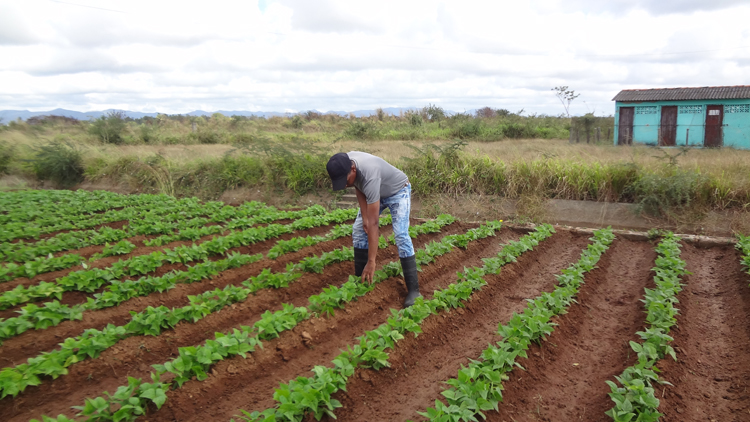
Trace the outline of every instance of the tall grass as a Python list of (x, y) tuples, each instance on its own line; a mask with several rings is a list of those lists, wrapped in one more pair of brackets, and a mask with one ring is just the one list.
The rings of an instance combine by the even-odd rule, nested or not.
[[(568, 144), (567, 137), (576, 120), (552, 116), (522, 116), (501, 110), (484, 109), (476, 115), (447, 116), (436, 106), (394, 116), (382, 113), (366, 118), (353, 118), (309, 112), (297, 116), (268, 118), (164, 116), (124, 121), (121, 146), (104, 143), (87, 122), (43, 118), (28, 122), (12, 122), (0, 132), (0, 156), (1, 172), (45, 176), (38, 154), (40, 145), (52, 143), (71, 145), (80, 153), (80, 163), (89, 181), (108, 179), (129, 184), (135, 189), (214, 199), (228, 189), (249, 188), (301, 195), (330, 188), (324, 164), (333, 152), (359, 150), (377, 154), (407, 172), (417, 195), (496, 195), (508, 198), (550, 198), (637, 203), (645, 213), (667, 216), (682, 209), (741, 209), (750, 201), (750, 152), (723, 149), (682, 151), (638, 146), (614, 147), (608, 139), (602, 145)], [(606, 125), (612, 118), (587, 124)], [(80, 173), (73, 172), (73, 180), (80, 180)], [(61, 149), (56, 156), (65, 157)]]

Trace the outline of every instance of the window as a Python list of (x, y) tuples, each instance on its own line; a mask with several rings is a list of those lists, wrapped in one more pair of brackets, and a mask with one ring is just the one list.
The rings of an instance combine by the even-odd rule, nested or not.
[(750, 104), (741, 104), (737, 105), (726, 105), (725, 108), (725, 113), (750, 113)]
[(639, 106), (635, 107), (635, 114), (656, 114), (658, 113), (657, 106)]
[(679, 106), (679, 114), (699, 114), (703, 113), (703, 105), (686, 105), (682, 106)]

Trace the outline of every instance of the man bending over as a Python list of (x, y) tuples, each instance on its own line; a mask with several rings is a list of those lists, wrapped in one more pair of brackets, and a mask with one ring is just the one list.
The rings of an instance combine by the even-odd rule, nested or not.
[(364, 152), (353, 151), (348, 153), (337, 153), (330, 158), (327, 165), (327, 170), (332, 182), (334, 192), (354, 185), (360, 209), (353, 227), (354, 266), (355, 276), (362, 276), (362, 281), (372, 283), (376, 266), (379, 234), (379, 215), (386, 207), (390, 209), (392, 217), (392, 225), (408, 292), (404, 304), (405, 308), (413, 305), (416, 298), (420, 296), (415, 253), (409, 233), (409, 221), (411, 202), (411, 188), (407, 175), (381, 158)]

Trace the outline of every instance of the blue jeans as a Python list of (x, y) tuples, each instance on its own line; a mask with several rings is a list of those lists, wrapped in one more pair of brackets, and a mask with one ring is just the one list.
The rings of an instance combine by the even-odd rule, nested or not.
[[(409, 220), (411, 204), (411, 185), (408, 184), (395, 194), (389, 197), (380, 199), (380, 204), (379, 215), (385, 208), (389, 208), (392, 218), (392, 225), (400, 258), (406, 258), (415, 254), (412, 241), (409, 235)], [(367, 235), (364, 230), (363, 225), (363, 221), (360, 208), (353, 227), (353, 247), (359, 249), (368, 249), (369, 245)]]

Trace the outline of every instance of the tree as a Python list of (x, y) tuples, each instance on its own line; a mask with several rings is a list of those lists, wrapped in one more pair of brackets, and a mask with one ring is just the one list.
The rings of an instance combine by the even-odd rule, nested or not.
[(581, 95), (579, 94), (575, 94), (574, 90), (569, 90), (567, 86), (561, 86), (550, 89), (556, 92), (555, 94), (564, 106), (568, 118), (570, 118), (569, 107), (571, 102), (575, 99)]
[(445, 112), (443, 108), (436, 105), (428, 104), (428, 106), (422, 108), (422, 113), (426, 115), (428, 119), (432, 122), (441, 120), (445, 118)]
[(120, 144), (124, 142), (123, 133), (126, 127), (125, 113), (121, 111), (110, 111), (106, 116), (102, 116), (91, 123), (90, 130), (91, 133), (99, 138), (103, 143)]

